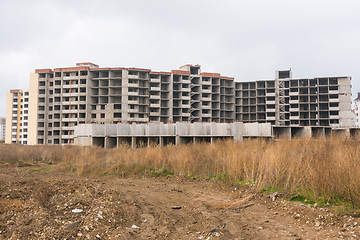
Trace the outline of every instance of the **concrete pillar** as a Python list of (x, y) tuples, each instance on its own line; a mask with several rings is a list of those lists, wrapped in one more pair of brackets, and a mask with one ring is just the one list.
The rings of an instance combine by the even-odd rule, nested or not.
[(180, 136), (176, 136), (175, 139), (175, 145), (177, 145), (182, 144), (182, 140), (181, 140)]
[(132, 149), (136, 148), (136, 137), (132, 136), (131, 139), (131, 148), (134, 148)]

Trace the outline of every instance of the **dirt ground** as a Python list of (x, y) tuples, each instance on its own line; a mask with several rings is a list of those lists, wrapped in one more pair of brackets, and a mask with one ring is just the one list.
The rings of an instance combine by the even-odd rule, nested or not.
[(296, 202), (291, 202), (280, 197), (273, 202), (268, 193), (258, 193), (249, 186), (233, 186), (210, 180), (203, 180), (181, 177), (156, 177), (137, 175), (124, 177), (108, 176), (86, 178), (51, 170), (51, 167), (46, 165), (36, 166), (26, 164), (22, 166), (0, 166), (0, 239), (240, 239), (360, 239), (359, 218), (335, 214), (331, 207), (321, 208)]

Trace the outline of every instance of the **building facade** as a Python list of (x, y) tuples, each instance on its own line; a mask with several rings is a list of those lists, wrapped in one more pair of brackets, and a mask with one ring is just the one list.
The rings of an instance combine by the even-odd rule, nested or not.
[(29, 117), (29, 91), (25, 91), (18, 89), (12, 90), (7, 94), (7, 105), (5, 135), (5, 143), (11, 143), (28, 144)]
[[(202, 73), (199, 65), (184, 65), (178, 70), (173, 70), (169, 72), (156, 72), (149, 69), (131, 68), (101, 68), (97, 65), (92, 63), (78, 63), (76, 67), (48, 69), (38, 69), (30, 75), (30, 89), (28, 93), (30, 100), (28, 104), (28, 133), (27, 144), (74, 144), (74, 130), (76, 125), (95, 123), (99, 124), (112, 123), (137, 123), (160, 122), (164, 123), (187, 122), (195, 123), (202, 122), (233, 123), (237, 121), (247, 123), (251, 122), (268, 123), (278, 126), (323, 126), (344, 127), (351, 126), (351, 77), (339, 77), (304, 79), (293, 79), (291, 71), (277, 71), (275, 79), (244, 82), (235, 82), (234, 78), (223, 76), (217, 73)], [(11, 106), (9, 111), (11, 121), (24, 121), (22, 110), (18, 110), (19, 102), (14, 105), (14, 99), (20, 100), (13, 95), (10, 100)], [(18, 137), (13, 127), (11, 142), (23, 140), (24, 136)], [(14, 119), (17, 113), (20, 118)], [(25, 126), (20, 124), (21, 130)]]
[(360, 127), (360, 115), (359, 117), (360, 113), (359, 111), (360, 109), (360, 94), (359, 92), (357, 98), (354, 99), (353, 108), (353, 115), (354, 113), (353, 117), (354, 117), (353, 121), (353, 125), (356, 127)]
[(274, 80), (262, 80), (247, 82), (237, 82), (235, 87), (236, 95), (236, 120), (244, 122), (269, 122), (273, 125), (280, 126), (321, 126), (348, 127), (352, 126), (351, 99), (351, 77), (325, 77), (309, 79), (292, 79), (292, 71), (277, 71)]
[(5, 140), (5, 130), (6, 122), (5, 118), (0, 118), (0, 142), (4, 142)]

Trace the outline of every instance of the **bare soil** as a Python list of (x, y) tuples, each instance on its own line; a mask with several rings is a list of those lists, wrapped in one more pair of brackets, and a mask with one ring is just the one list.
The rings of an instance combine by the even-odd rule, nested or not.
[[(221, 183), (214, 180), (204, 180), (182, 177), (157, 177), (137, 175), (123, 176), (82, 177), (53, 170), (50, 165), (41, 164), (36, 166), (28, 164), (14, 166), (4, 165), (0, 168), (0, 239), (240, 239), (360, 239), (359, 218), (336, 214), (333, 207), (321, 208), (296, 202), (291, 202), (280, 196), (273, 202), (268, 193), (259, 193), (250, 186), (237, 186)], [(77, 209), (83, 212), (72, 212)]]

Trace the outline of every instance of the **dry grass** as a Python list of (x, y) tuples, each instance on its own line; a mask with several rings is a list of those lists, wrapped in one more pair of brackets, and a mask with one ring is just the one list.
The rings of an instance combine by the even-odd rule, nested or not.
[(289, 195), (296, 195), (324, 203), (350, 203), (355, 207), (360, 207), (360, 148), (359, 139), (339, 138), (333, 138), (307, 139), (303, 138), (289, 141), (285, 140), (276, 141), (252, 140), (236, 143), (229, 141), (212, 144), (203, 144), (131, 149), (124, 147), (116, 149), (104, 149), (96, 147), (81, 147), (27, 146), (0, 145), (0, 163), (16, 164), (23, 163), (33, 163), (40, 160), (55, 163), (57, 168), (67, 171), (72, 171), (79, 175), (98, 175), (109, 174), (124, 175), (130, 173), (156, 173), (164, 175), (176, 175), (212, 178), (241, 183), (249, 183), (261, 189), (275, 189)]

